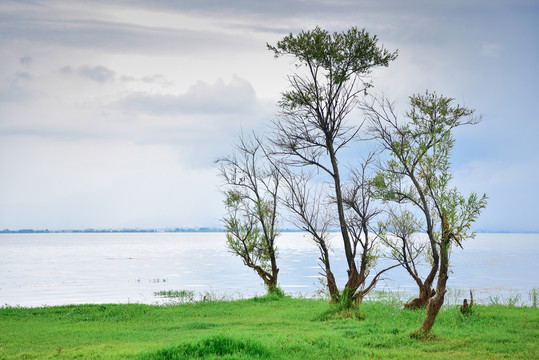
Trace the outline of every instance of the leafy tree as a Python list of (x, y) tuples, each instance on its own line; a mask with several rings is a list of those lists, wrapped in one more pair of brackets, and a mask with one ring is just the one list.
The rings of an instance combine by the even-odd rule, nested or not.
[(346, 117), (356, 106), (360, 97), (372, 84), (365, 81), (365, 77), (378, 67), (386, 66), (397, 57), (397, 52), (392, 53), (377, 44), (377, 37), (355, 27), (343, 32), (331, 34), (327, 31), (317, 27), (310, 31), (303, 31), (296, 35), (291, 34), (285, 37), (275, 45), (267, 45), (276, 57), (291, 56), (302, 74), (296, 73), (289, 76), (290, 90), (283, 92), (279, 105), (281, 110), (278, 119), (274, 122), (275, 133), (272, 139), (278, 153), (289, 166), (309, 166), (329, 176), (333, 185), (331, 197), (336, 207), (338, 225), (341, 231), (348, 268), (348, 279), (343, 292), (348, 299), (355, 298), (357, 289), (362, 285), (363, 279), (356, 265), (354, 241), (350, 235), (350, 227), (347, 221), (343, 196), (343, 188), (338, 157), (339, 150), (356, 138), (360, 127), (347, 125)]
[(428, 289), (437, 278), (436, 290), (428, 300), (426, 317), (422, 327), (414, 334), (420, 336), (430, 331), (443, 304), (448, 277), (451, 248), (456, 245), (461, 247), (465, 239), (474, 237), (474, 233), (470, 230), (471, 224), (476, 220), (487, 201), (486, 195), (480, 196), (474, 193), (467, 197), (460, 194), (456, 188), (449, 187), (452, 176), (450, 169), (450, 155), (454, 145), (453, 129), (466, 124), (477, 124), (482, 118), (474, 115), (474, 110), (452, 104), (454, 100), (428, 91), (423, 95), (414, 95), (410, 97), (411, 109), (406, 115), (406, 120), (402, 122), (396, 114), (393, 104), (384, 98), (375, 98), (369, 103), (365, 102), (361, 106), (370, 122), (370, 132), (382, 147), (389, 153), (389, 157), (373, 182), (378, 194), (383, 200), (412, 204), (423, 214), (432, 257), (431, 269), (424, 282)]
[(236, 154), (222, 158), (216, 161), (220, 164), (220, 174), (224, 181), (225, 205), (228, 213), (223, 219), (227, 240), (227, 246), (232, 253), (242, 259), (245, 265), (254, 270), (262, 279), (269, 293), (281, 293), (277, 286), (278, 276), (276, 238), (278, 234), (277, 227), (277, 198), (281, 178), (279, 173), (268, 159), (258, 138), (246, 139), (242, 136), (236, 148)]

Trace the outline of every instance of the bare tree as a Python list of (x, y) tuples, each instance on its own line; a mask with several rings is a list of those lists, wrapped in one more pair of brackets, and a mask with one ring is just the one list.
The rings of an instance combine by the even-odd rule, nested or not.
[(277, 286), (278, 276), (276, 238), (278, 234), (277, 227), (277, 213), (278, 193), (281, 177), (278, 171), (267, 158), (260, 141), (256, 137), (248, 139), (241, 136), (237, 145), (235, 154), (218, 159), (220, 174), (224, 181), (223, 192), (226, 197), (224, 202), (228, 213), (223, 220), (227, 238), (227, 245), (230, 251), (241, 258), (246, 266), (254, 270), (262, 279), (269, 293), (280, 292)]
[[(403, 308), (417, 309), (425, 307), (429, 299), (435, 295), (435, 290), (427, 286), (418, 269), (421, 257), (427, 257), (425, 251), (427, 243), (420, 240), (418, 234), (422, 227), (422, 222), (410, 211), (405, 209), (398, 211), (389, 208), (387, 220), (379, 222), (377, 232), (382, 242), (389, 250), (388, 257), (399, 262), (414, 280), (417, 284), (419, 288), (419, 293), (418, 297), (405, 304)], [(432, 259), (429, 259), (432, 266)]]
[(367, 294), (374, 289), (382, 274), (389, 270), (401, 265), (401, 263), (394, 264), (376, 272), (368, 282), (368, 278), (371, 272), (375, 267), (380, 256), (378, 245), (378, 234), (370, 230), (374, 219), (382, 213), (380, 204), (375, 204), (376, 199), (374, 198), (372, 188), (372, 180), (368, 173), (369, 171), (369, 166), (375, 158), (375, 153), (370, 153), (366, 160), (351, 170), (351, 181), (344, 187), (343, 196), (343, 202), (346, 210), (348, 230), (351, 236), (352, 244), (352, 249), (354, 258), (359, 257), (359, 286), (355, 295), (355, 299), (359, 304)]
[(316, 245), (319, 251), (322, 272), (321, 274), (324, 278), (331, 298), (333, 302), (337, 302), (339, 298), (339, 292), (335, 277), (332, 271), (329, 253), (331, 247), (329, 229), (334, 220), (330, 213), (330, 204), (324, 203), (325, 193), (322, 184), (316, 184), (312, 182), (313, 175), (304, 172), (294, 173), (286, 166), (279, 166), (282, 176), (284, 193), (282, 196), (282, 204), (288, 208), (292, 215), (292, 221), (296, 227), (310, 234), (312, 240)]

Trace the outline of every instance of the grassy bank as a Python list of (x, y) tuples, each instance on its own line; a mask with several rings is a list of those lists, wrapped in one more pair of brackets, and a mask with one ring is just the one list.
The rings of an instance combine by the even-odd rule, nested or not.
[(420, 325), (426, 313), (402, 310), (397, 302), (381, 300), (363, 303), (361, 310), (364, 320), (340, 319), (331, 314), (330, 306), (323, 300), (265, 297), (246, 300), (214, 302), (200, 302), (175, 306), (121, 305), (87, 305), (41, 308), (0, 308), (0, 359), (182, 359), (186, 358), (225, 359), (385, 359), (539, 359), (539, 309), (533, 308), (493, 305), (476, 307), (473, 314), (463, 317), (456, 307), (448, 307), (439, 314), (431, 340), (411, 340), (408, 335)]

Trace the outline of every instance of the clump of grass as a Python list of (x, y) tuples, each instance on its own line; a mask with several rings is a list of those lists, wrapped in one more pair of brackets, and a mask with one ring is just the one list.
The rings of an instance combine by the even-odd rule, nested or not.
[(216, 335), (199, 341), (195, 343), (184, 344), (177, 346), (169, 347), (153, 352), (142, 353), (138, 358), (142, 360), (188, 359), (199, 358), (218, 358), (223, 357), (231, 359), (234, 358), (247, 358), (266, 359), (271, 357), (272, 353), (264, 346), (258, 342), (248, 339), (237, 339), (224, 335)]
[(277, 297), (281, 298), (285, 296), (285, 292), (280, 288), (276, 286), (274, 288), (270, 290), (268, 295), (273, 295)]
[(278, 301), (284, 298), (285, 296), (283, 292), (279, 293), (270, 293), (266, 295), (262, 296), (256, 296), (250, 299), (250, 301), (255, 302), (265, 303), (267, 302)]
[(349, 307), (345, 307), (336, 305), (332, 305), (330, 309), (324, 312), (315, 318), (315, 320), (325, 321), (330, 320), (339, 320), (348, 319), (363, 320), (366, 318), (362, 314), (359, 306)]
[(418, 330), (413, 332), (408, 336), (413, 339), (423, 341), (432, 341), (436, 339), (436, 337), (433, 333), (421, 330)]

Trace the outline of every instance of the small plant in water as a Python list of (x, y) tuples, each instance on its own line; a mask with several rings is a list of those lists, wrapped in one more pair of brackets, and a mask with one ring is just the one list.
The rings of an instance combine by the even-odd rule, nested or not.
[(163, 282), (163, 283), (167, 281), (168, 280), (164, 279), (157, 278), (155, 279), (150, 279), (149, 282), (152, 283), (159, 283)]
[(511, 293), (508, 299), (507, 300), (507, 305), (510, 306), (519, 306), (519, 305), (521, 302), (521, 294), (517, 293)]
[(460, 299), (466, 297), (466, 293), (465, 290), (456, 288), (448, 288), (448, 291), (446, 295), (446, 306), (450, 306), (459, 304), (462, 300)]
[(533, 288), (528, 294), (528, 297), (531, 302), (531, 306), (534, 308), (538, 308), (538, 304), (539, 292), (537, 288)]
[(487, 304), (490, 305), (503, 305), (503, 303), (500, 297), (501, 296), (495, 295), (493, 296), (489, 296), (487, 300)]
[(393, 307), (400, 307), (404, 305), (404, 300), (407, 296), (406, 292), (399, 289), (395, 290), (390, 290), (387, 286), (378, 290), (374, 290), (367, 296), (367, 300), (372, 301), (382, 302), (387, 305)]
[(183, 303), (194, 302), (195, 300), (195, 292), (190, 290), (167, 290), (169, 291), (164, 291), (154, 292), (154, 296), (179, 300), (179, 302)]

